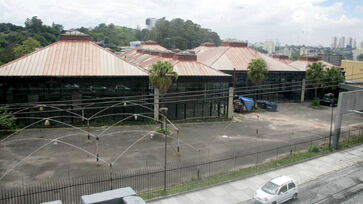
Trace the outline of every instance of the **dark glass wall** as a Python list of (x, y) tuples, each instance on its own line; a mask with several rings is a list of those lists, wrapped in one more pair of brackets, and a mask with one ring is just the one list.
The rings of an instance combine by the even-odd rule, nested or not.
[[(299, 72), (295, 71), (287, 72), (275, 71), (271, 71), (267, 72), (263, 81), (257, 84), (252, 83), (248, 78), (247, 71), (236, 71), (236, 95), (242, 95), (253, 98), (278, 102), (291, 101), (296, 101), (300, 100), (301, 94), (301, 82), (305, 77), (305, 72)], [(223, 71), (228, 74), (233, 75), (233, 71)], [(247, 89), (243, 89), (243, 87), (248, 87), (251, 86), (253, 87)]]

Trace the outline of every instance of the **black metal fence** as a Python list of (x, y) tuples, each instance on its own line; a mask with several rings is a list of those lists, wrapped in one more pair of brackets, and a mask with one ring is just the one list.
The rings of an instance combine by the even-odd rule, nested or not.
[[(249, 154), (240, 154), (236, 152), (230, 157), (210, 159), (206, 158), (193, 161), (173, 162), (167, 163), (166, 178), (167, 190), (169, 194), (175, 192), (186, 191), (189, 189), (204, 186), (231, 179), (240, 179), (244, 177), (264, 172), (272, 168), (276, 168), (294, 161), (301, 160), (301, 155), (304, 154), (304, 158), (313, 158), (314, 156), (324, 154), (329, 152), (328, 146), (329, 134), (312, 137), (309, 135), (300, 141), (277, 147)], [(80, 196), (128, 186), (132, 187), (138, 194), (147, 199), (163, 195), (164, 175), (164, 165), (157, 165), (141, 169), (117, 170), (110, 168), (104, 170), (104, 172), (96, 175), (89, 175), (81, 177), (68, 177), (39, 182), (38, 184), (24, 185), (11, 189), (4, 189), (0, 190), (0, 203), (9, 203), (13, 204), (24, 203), (30, 204), (56, 200), (61, 200), (65, 203), (80, 203)], [(356, 126), (342, 131), (340, 137), (341, 144), (348, 144), (351, 140), (363, 139), (363, 126)]]

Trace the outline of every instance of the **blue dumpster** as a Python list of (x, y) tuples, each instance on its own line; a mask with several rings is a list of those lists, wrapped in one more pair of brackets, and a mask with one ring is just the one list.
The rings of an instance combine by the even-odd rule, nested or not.
[(267, 102), (265, 103), (266, 105), (266, 109), (270, 111), (277, 111), (278, 105), (277, 103), (271, 102)]

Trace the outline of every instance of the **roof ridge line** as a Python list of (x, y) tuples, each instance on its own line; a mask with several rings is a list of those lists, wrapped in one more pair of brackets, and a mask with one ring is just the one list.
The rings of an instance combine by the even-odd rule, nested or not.
[(217, 60), (219, 60), (221, 56), (227, 52), (227, 50), (228, 50), (232, 47), (228, 47), (226, 50), (221, 53), (221, 55), (216, 58), (211, 64), (212, 65), (214, 65), (215, 64)]
[(122, 57), (108, 50), (103, 47), (92, 41), (88, 41), (95, 46), (100, 48), (111, 54), (124, 62), (137, 68), (141, 71), (146, 73), (148, 75), (149, 73), (147, 72), (142, 68), (137, 65), (133, 64), (122, 59)]
[(208, 68), (212, 69), (218, 72), (222, 73), (226, 75), (231, 76), (231, 75), (225, 73), (219, 70), (208, 65), (201, 62), (196, 61), (199, 63), (207, 67)]
[(20, 57), (8, 62), (7, 63), (0, 66), (0, 69), (4, 68), (3, 67), (16, 62), (20, 60), (36, 53), (42, 51), (51, 46), (57, 44), (61, 42), (62, 41), (58, 41), (53, 43), (52, 43), (44, 47), (39, 48), (39, 49), (34, 51), (30, 53), (28, 53)]

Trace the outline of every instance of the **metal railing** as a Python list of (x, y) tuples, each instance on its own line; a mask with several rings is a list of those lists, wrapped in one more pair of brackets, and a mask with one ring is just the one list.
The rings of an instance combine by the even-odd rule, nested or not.
[[(167, 190), (169, 194), (175, 192), (186, 191), (190, 189), (206, 186), (223, 181), (237, 179), (265, 172), (272, 169), (287, 165), (299, 160), (298, 155), (302, 153), (308, 154), (307, 160), (319, 154), (314, 154), (314, 148), (318, 147), (321, 155), (329, 152), (328, 146), (329, 134), (312, 136), (310, 134), (299, 141), (285, 145), (279, 146), (248, 154), (234, 151), (232, 156), (211, 159), (206, 157), (191, 161), (167, 162)], [(61, 200), (65, 203), (80, 203), (80, 196), (123, 187), (130, 186), (140, 195), (147, 199), (159, 196), (163, 194), (164, 173), (163, 164), (138, 169), (116, 170), (111, 168), (102, 170), (102, 172), (96, 175), (89, 175), (78, 177), (67, 177), (54, 179), (40, 182), (36, 184), (24, 185), (10, 189), (0, 189), (0, 203), (9, 203), (13, 204), (24, 203), (38, 203), (55, 200)], [(363, 139), (363, 126), (356, 126), (342, 131), (340, 137), (340, 141), (346, 143), (354, 139)]]

